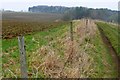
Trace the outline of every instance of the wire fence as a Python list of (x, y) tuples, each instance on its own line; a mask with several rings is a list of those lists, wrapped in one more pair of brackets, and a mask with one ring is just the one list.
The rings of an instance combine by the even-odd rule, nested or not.
[[(90, 37), (94, 35), (94, 33), (90, 31), (95, 29), (91, 28), (93, 29), (87, 28), (84, 29), (84, 27), (82, 28), (79, 26), (74, 26), (75, 24), (76, 23), (72, 22), (71, 21), (69, 26), (67, 25), (57, 29), (57, 28), (54, 30), (39, 33), (39, 34), (32, 36), (28, 35), (27, 37), (25, 36), (18, 36), (18, 39), (14, 38), (15, 39), (3, 40), (3, 46), (5, 46), (3, 50), (4, 50), (3, 55), (3, 73), (4, 77), (12, 77), (16, 78), (20, 77), (25, 78), (30, 77), (34, 78), (41, 77), (49, 77), (53, 78), (58, 77), (74, 77), (80, 77), (80, 75), (78, 74), (85, 74), (85, 72), (83, 70), (87, 70), (82, 68), (86, 66), (86, 65), (82, 63), (87, 63), (89, 62), (85, 61), (89, 59), (88, 54), (82, 53), (86, 51), (83, 50), (79, 48), (81, 47), (79, 46), (85, 38), (85, 34), (88, 38), (89, 35)], [(91, 23), (89, 22), (88, 24), (88, 20), (83, 20), (83, 22), (84, 22), (82, 26), (89, 26), (87, 25)], [(68, 75), (69, 73), (67, 69), (68, 68), (71, 72), (75, 73), (71, 76), (72, 75)], [(81, 60), (84, 58), (86, 58), (86, 60), (81, 62), (80, 63), (79, 59)], [(88, 67), (90, 67), (92, 63), (91, 61), (91, 64), (87, 64)], [(73, 62), (74, 64), (78, 59), (78, 62), (73, 66)], [(88, 45), (86, 42), (85, 48), (89, 46)], [(66, 66), (72, 66), (72, 67), (68, 67)], [(82, 35), (80, 34), (81, 32), (82, 34)], [(81, 73), (79, 71), (81, 70)], [(87, 74), (87, 75), (91, 75), (89, 74)], [(48, 34), (50, 33), (51, 35)], [(80, 43), (79, 45), (77, 44)], [(79, 39), (78, 37), (79, 35)], [(80, 39), (81, 37), (81, 41)]]

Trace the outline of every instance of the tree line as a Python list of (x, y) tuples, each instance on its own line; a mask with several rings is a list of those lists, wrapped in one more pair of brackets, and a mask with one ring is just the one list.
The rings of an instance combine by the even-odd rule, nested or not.
[(29, 7), (28, 11), (31, 12), (36, 12), (41, 13), (39, 12), (46, 13), (58, 13), (63, 14), (63, 18), (61, 19), (65, 20), (69, 20), (78, 19), (85, 18), (98, 19), (111, 22), (118, 22), (118, 11), (115, 11), (105, 8), (96, 9), (83, 7), (71, 7), (57, 6), (48, 6), (44, 5), (46, 6), (37, 6)]

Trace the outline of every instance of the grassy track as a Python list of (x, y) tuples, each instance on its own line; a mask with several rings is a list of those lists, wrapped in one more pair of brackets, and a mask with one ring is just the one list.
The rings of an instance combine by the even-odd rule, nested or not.
[(120, 35), (119, 36), (120, 32), (120, 29), (119, 31), (118, 26), (115, 26), (110, 24), (99, 22), (97, 22), (97, 25), (102, 28), (105, 34), (109, 39), (112, 44), (112, 45), (116, 51), (119, 57), (120, 57), (120, 46), (117, 44), (119, 44), (119, 40), (118, 42)]
[(95, 68), (94, 69), (97, 74), (93, 75), (92, 76), (92, 77), (96, 77), (101, 78), (101, 77), (108, 78), (113, 78), (117, 77), (117, 71), (113, 68), (115, 68), (114, 64), (115, 65), (113, 62), (111, 55), (109, 54), (109, 50), (105, 47), (104, 43), (103, 43), (99, 33), (98, 31), (96, 35), (96, 36), (92, 39), (91, 44), (92, 42), (95, 47), (96, 48), (90, 48), (89, 55), (90, 53), (91, 57), (93, 57), (95, 63), (94, 64)]
[[(85, 53), (89, 55), (93, 60), (92, 66), (93, 70), (92, 74), (90, 75), (89, 76), (89, 77), (94, 78), (113, 78), (117, 77), (117, 71), (115, 69), (115, 65), (110, 54), (108, 53), (110, 53), (109, 50), (108, 50), (103, 42), (99, 32), (97, 28), (96, 30), (97, 26), (93, 25), (95, 24), (89, 23), (89, 27), (88, 28), (94, 27), (93, 28), (88, 30), (92, 30), (90, 32), (90, 34), (94, 34), (95, 35), (86, 36), (85, 40), (83, 40), (85, 41), (81, 43), (84, 44), (80, 46), (80, 50), (82, 47), (83, 51), (86, 44), (87, 43), (88, 43), (88, 47), (86, 48)], [(80, 34), (84, 33), (82, 31), (84, 30), (80, 29), (81, 31), (81, 32), (79, 31)], [(79, 38), (79, 36), (77, 36), (78, 39), (83, 38), (81, 37), (85, 35), (83, 35)], [(81, 25), (81, 27), (85, 26), (86, 25)], [(78, 25), (80, 25), (79, 23)]]

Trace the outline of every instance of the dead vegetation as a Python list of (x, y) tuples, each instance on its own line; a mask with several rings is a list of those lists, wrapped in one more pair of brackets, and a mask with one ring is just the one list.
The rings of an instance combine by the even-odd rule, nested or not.
[[(78, 21), (74, 21), (74, 41), (71, 41), (69, 37), (69, 32), (65, 33), (64, 32), (64, 37), (60, 38), (57, 39), (50, 42), (49, 45), (43, 46), (31, 55), (32, 61), (30, 60), (28, 61), (33, 63), (29, 64), (35, 67), (34, 68), (36, 71), (36, 75), (38, 76), (39, 71), (42, 71), (45, 76), (45, 77), (56, 78), (81, 78), (90, 77), (92, 73), (93, 74), (94, 74), (93, 65), (93, 58), (88, 55), (87, 50), (89, 48), (94, 45), (90, 44), (92, 43), (89, 43), (90, 38), (92, 38), (96, 32), (96, 28), (94, 22), (91, 20), (90, 19), (88, 23), (89, 25), (87, 28), (85, 24), (86, 22), (86, 20), (82, 19), (84, 20)], [(53, 48), (53, 44), (57, 44), (57, 46), (54, 46)], [(61, 57), (60, 53), (63, 53), (62, 57)]]

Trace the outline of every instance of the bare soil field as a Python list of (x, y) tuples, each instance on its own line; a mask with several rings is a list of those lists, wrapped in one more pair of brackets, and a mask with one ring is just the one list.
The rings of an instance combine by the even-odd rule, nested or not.
[(52, 22), (58, 20), (60, 20), (62, 18), (62, 14), (50, 13), (37, 13), (23, 12), (2, 12), (2, 20), (6, 20), (17, 21), (15, 20), (19, 21), (23, 21), (28, 22), (28, 21), (35, 22)]

